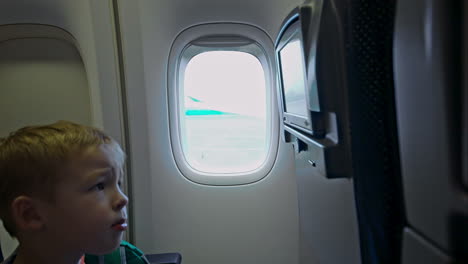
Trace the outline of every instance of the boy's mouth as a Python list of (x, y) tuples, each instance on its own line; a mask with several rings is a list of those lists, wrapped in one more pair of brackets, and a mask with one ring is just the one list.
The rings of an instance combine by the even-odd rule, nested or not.
[(115, 223), (111, 226), (111, 228), (117, 231), (124, 231), (128, 228), (127, 227), (126, 219), (121, 219)]

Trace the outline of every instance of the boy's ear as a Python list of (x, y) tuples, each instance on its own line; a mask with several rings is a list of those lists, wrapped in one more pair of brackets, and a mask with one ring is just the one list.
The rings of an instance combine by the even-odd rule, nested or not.
[(37, 205), (31, 197), (27, 196), (19, 196), (13, 200), (11, 208), (14, 221), (18, 230), (31, 231), (36, 231), (42, 229), (44, 226), (44, 220), (40, 213)]

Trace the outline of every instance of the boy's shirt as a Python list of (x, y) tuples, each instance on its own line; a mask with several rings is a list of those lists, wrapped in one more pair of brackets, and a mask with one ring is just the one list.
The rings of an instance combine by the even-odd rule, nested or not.
[(17, 249), (15, 249), (11, 255), (2, 262), (0, 264), (13, 264), (13, 262), (15, 259), (17, 255)]
[(16, 249), (9, 257), (2, 262), (0, 264), (12, 264), (14, 260), (16, 257)]
[[(0, 264), (13, 264), (14, 261), (17, 255), (17, 250), (15, 250), (9, 257), (2, 262)], [(79, 264), (85, 264), (84, 259), (84, 255), (80, 260)]]

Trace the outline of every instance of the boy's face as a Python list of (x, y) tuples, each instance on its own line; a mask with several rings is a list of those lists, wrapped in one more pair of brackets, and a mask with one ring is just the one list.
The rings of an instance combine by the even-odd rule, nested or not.
[(57, 249), (81, 252), (91, 254), (104, 254), (113, 251), (120, 243), (123, 232), (126, 228), (126, 207), (128, 200), (121, 190), (120, 185), (123, 176), (115, 163), (111, 149), (107, 144), (87, 149), (71, 159), (70, 163), (66, 164), (56, 189), (55, 202), (44, 207), (45, 217), (45, 230), (50, 243), (54, 243)]

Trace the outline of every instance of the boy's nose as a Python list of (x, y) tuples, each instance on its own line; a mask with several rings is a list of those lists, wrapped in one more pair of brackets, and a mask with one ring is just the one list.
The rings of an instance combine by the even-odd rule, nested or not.
[(119, 192), (118, 197), (115, 201), (114, 204), (113, 209), (117, 211), (120, 210), (128, 204), (128, 198), (125, 194), (120, 191)]

